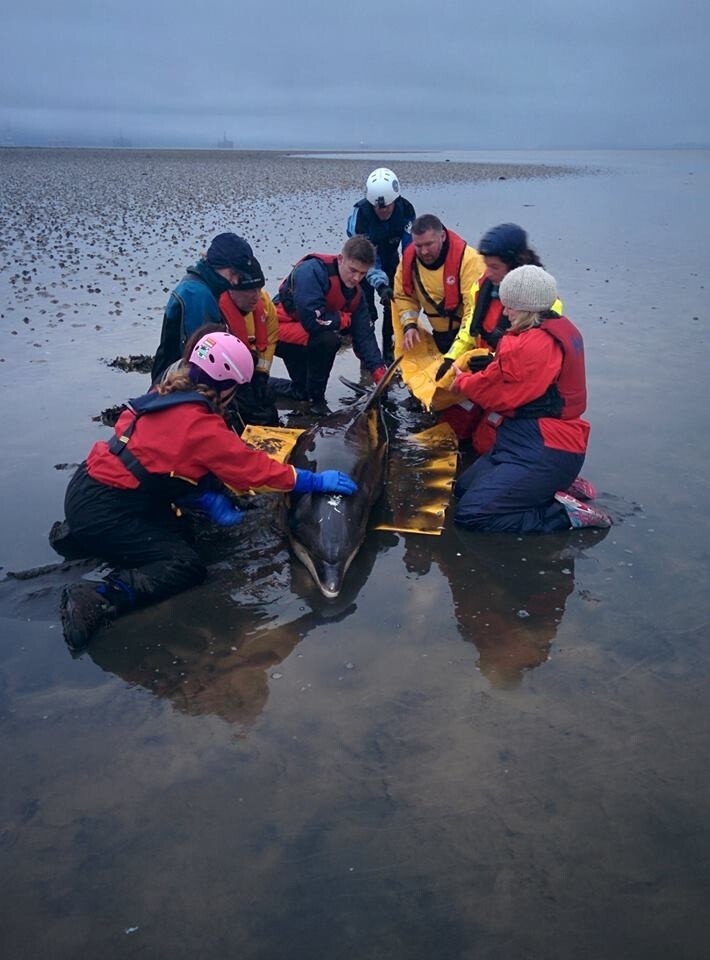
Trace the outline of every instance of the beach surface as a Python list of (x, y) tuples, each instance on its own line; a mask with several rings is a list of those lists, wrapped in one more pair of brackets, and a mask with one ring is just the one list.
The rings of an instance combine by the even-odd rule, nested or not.
[[(695, 960), (708, 954), (707, 903), (710, 856), (707, 686), (710, 670), (710, 574), (707, 224), (710, 214), (710, 155), (708, 151), (294, 156), (276, 153), (40, 150), (0, 149), (0, 389), (3, 405), (0, 576), (0, 755), (0, 875), (5, 879), (0, 937), (7, 960), (144, 957), (369, 960), (568, 960)], [(337, 601), (327, 601), (289, 554), (272, 501), (262, 502), (236, 531), (207, 531), (201, 542), (212, 569), (205, 585), (112, 624), (77, 658), (63, 644), (57, 606), (61, 585), (88, 572), (82, 564), (25, 579), (16, 573), (58, 561), (46, 540), (72, 470), (95, 440), (109, 436), (100, 412), (148, 389), (147, 374), (110, 365), (116, 358), (154, 353), (168, 294), (216, 232), (233, 229), (251, 241), (272, 292), (303, 252), (339, 250), (349, 212), (372, 167), (393, 166), (418, 213), (433, 212), (475, 246), (485, 229), (504, 220), (521, 223), (558, 285), (568, 313), (585, 335), (592, 435), (585, 469), (616, 524), (610, 529), (528, 539), (464, 534), (448, 522), (441, 538), (370, 532)], [(327, 394), (332, 407), (349, 396), (337, 373), (358, 380), (360, 367), (350, 351), (339, 354)], [(418, 424), (395, 389), (388, 413), (394, 448)]]

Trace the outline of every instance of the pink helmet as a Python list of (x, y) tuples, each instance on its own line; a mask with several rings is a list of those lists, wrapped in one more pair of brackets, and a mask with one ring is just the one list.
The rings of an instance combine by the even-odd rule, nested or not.
[(205, 373), (214, 382), (225, 388), (231, 383), (243, 384), (251, 380), (254, 369), (254, 362), (250, 350), (238, 337), (226, 332), (216, 332), (204, 336), (197, 342), (190, 356), (189, 362)]

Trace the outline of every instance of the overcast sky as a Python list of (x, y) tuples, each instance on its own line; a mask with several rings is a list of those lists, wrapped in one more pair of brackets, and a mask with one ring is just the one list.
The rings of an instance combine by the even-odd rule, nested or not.
[(0, 141), (21, 144), (54, 141), (107, 145), (121, 136), (138, 146), (213, 146), (225, 135), (239, 147), (498, 148), (710, 146), (708, 62), (710, 58), (710, 1), (701, 0), (533, 0), (477, 3), (473, 0), (224, 0), (64, 0), (19, 0), (3, 12), (0, 69)]

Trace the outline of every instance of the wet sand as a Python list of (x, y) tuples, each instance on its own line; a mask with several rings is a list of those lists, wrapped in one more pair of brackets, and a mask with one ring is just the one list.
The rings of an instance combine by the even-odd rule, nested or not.
[[(30, 580), (0, 581), (0, 758), (3, 768), (0, 874), (6, 879), (0, 933), (6, 957), (134, 956), (328, 958), (699, 958), (707, 953), (708, 801), (708, 550), (707, 271), (702, 237), (710, 210), (710, 159), (707, 153), (570, 155), (510, 159), (518, 168), (423, 161), (390, 159), (419, 212), (433, 211), (472, 242), (491, 224), (512, 219), (525, 225), (587, 341), (592, 439), (585, 471), (618, 521), (611, 531), (525, 539), (466, 535), (449, 525), (441, 538), (370, 533), (338, 602), (327, 602), (290, 557), (270, 501), (250, 512), (240, 532), (209, 532), (202, 541), (213, 575), (205, 586), (118, 622), (81, 657), (72, 659), (61, 640), (56, 605), (60, 585), (85, 571), (80, 565)], [(60, 511), (69, 469), (107, 429), (92, 416), (146, 387), (146, 377), (102, 362), (155, 350), (166, 295), (212, 232), (235, 228), (252, 238), (272, 290), (303, 249), (336, 248), (358, 185), (377, 160), (321, 159), (227, 155), (0, 151), (3, 185), (0, 372), (3, 403), (3, 571), (52, 562), (45, 535)], [(394, 449), (417, 421), (395, 392), (388, 410)], [(357, 379), (353, 356), (340, 353), (336, 371)], [(336, 403), (347, 391), (333, 376), (328, 399)], [(329, 181), (325, 195), (308, 193), (308, 183)]]

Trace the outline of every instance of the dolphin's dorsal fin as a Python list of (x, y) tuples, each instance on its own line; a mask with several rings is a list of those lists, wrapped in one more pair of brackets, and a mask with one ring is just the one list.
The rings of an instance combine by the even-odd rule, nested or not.
[(399, 355), (389, 367), (383, 377), (373, 390), (364, 406), (364, 410), (370, 409), (374, 404), (378, 403), (382, 396), (389, 386), (403, 357)]

